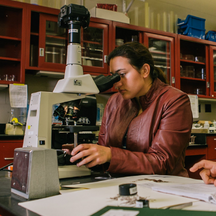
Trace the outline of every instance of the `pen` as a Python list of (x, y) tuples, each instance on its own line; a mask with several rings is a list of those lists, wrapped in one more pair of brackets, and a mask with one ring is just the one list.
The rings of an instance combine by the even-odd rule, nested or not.
[(164, 207), (161, 208), (163, 209), (182, 209), (186, 207), (192, 206), (193, 204), (193, 202), (188, 202), (184, 203), (173, 205), (168, 206)]

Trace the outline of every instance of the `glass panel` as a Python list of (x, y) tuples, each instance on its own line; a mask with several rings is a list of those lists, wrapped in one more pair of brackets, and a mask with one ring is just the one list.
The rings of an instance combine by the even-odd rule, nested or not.
[(58, 27), (58, 23), (53, 21), (46, 21), (46, 35), (50, 35), (64, 37), (66, 38), (66, 29), (64, 28), (60, 28)]
[(172, 83), (170, 81), (171, 72), (170, 74), (171, 66), (171, 56), (170, 49), (171, 45), (170, 42), (165, 41), (151, 38), (149, 38), (149, 51), (150, 51), (152, 55), (154, 60), (155, 66), (161, 68), (164, 72), (167, 78), (168, 83)]
[(214, 91), (216, 91), (216, 50), (214, 50), (213, 53), (213, 57), (214, 71)]
[(93, 28), (94, 27), (89, 27), (89, 28), (84, 30), (83, 36), (82, 53), (82, 64), (85, 65), (90, 66), (103, 67), (103, 55), (104, 57), (103, 50), (103, 29)]
[(45, 58), (45, 62), (58, 63), (62, 64), (66, 64), (66, 40), (62, 39), (46, 37), (46, 41)]

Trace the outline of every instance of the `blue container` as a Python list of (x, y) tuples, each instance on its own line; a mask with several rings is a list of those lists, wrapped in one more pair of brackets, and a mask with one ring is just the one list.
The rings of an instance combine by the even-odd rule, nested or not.
[(190, 15), (187, 15), (186, 19), (184, 20), (178, 19), (178, 26), (181, 28), (185, 28), (185, 24), (186, 25), (193, 28), (201, 29), (205, 29), (205, 19), (198, 17)]
[(206, 41), (207, 40), (216, 42), (216, 31), (208, 31), (206, 35), (205, 36)]
[(181, 34), (197, 38), (201, 39), (205, 39), (205, 29), (200, 29), (189, 27), (188, 27), (184, 29), (178, 29), (178, 33)]

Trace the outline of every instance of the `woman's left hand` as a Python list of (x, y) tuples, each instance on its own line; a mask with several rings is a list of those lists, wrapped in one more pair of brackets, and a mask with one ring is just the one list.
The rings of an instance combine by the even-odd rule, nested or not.
[(94, 166), (102, 164), (108, 162), (110, 162), (111, 158), (111, 149), (108, 147), (102, 146), (95, 144), (80, 144), (75, 148), (74, 148), (71, 154), (72, 156), (70, 160), (72, 163), (78, 160), (79, 159), (83, 159), (76, 165), (79, 167), (83, 165), (84, 165), (89, 168)]

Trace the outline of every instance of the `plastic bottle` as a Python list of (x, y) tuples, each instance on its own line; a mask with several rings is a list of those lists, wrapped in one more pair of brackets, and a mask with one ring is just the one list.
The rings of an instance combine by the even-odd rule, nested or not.
[(9, 119), (9, 123), (11, 123), (13, 118), (15, 117), (14, 114), (14, 110), (15, 109), (11, 108), (10, 118)]

